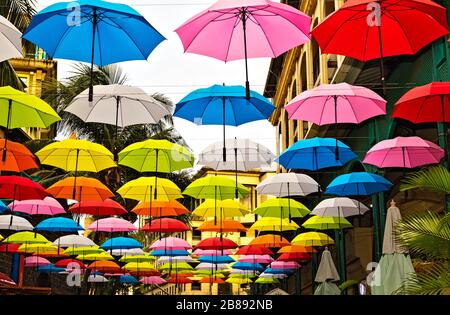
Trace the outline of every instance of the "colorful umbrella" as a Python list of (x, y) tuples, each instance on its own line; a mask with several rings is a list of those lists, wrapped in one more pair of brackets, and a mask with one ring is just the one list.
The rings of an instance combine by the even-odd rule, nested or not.
[(149, 248), (155, 250), (160, 249), (183, 249), (187, 250), (188, 249), (192, 249), (192, 246), (185, 240), (180, 238), (174, 237), (168, 237), (158, 240), (156, 240)]
[[(310, 40), (310, 31), (311, 17), (289, 5), (266, 0), (254, 0), (244, 3), (238, 0), (220, 0), (205, 10), (191, 18), (175, 30), (183, 43), (184, 51), (212, 57), (226, 62), (239, 59), (245, 59), (247, 98), (250, 94), (247, 62), (247, 58), (267, 57), (274, 58), (294, 47), (304, 44)], [(289, 34), (289, 36), (280, 36), (280, 34)]]
[(153, 200), (151, 204), (148, 202), (141, 202), (131, 210), (138, 215), (143, 216), (150, 216), (154, 218), (156, 217), (177, 216), (183, 215), (188, 213), (190, 211), (182, 204), (176, 200), (165, 201)]
[(23, 231), (31, 231), (34, 229), (32, 224), (27, 220), (26, 219), (19, 216), (11, 215), (0, 215), (0, 230), (4, 230)]
[(273, 253), (271, 250), (263, 245), (246, 245), (240, 248), (236, 251), (236, 255), (272, 255)]
[(202, 232), (215, 232), (220, 233), (239, 232), (243, 232), (247, 231), (247, 227), (246, 229), (239, 221), (233, 220), (218, 219), (218, 221), (214, 223), (214, 220), (205, 221), (199, 226), (196, 229)]
[(121, 268), (127, 271), (131, 274), (137, 276), (159, 276), (160, 272), (159, 271), (155, 269), (154, 265), (148, 262), (130, 262), (126, 264)]
[(42, 186), (35, 182), (27, 178), (18, 176), (0, 176), (0, 198), (15, 200), (40, 199), (42, 199), (48, 196), (49, 192), (45, 190)]
[(211, 87), (198, 89), (190, 93), (177, 103), (174, 116), (188, 120), (199, 125), (223, 125), (223, 151), (222, 149), (223, 162), (226, 162), (227, 154), (225, 135), (225, 125), (238, 126), (249, 122), (268, 119), (274, 109), (273, 104), (259, 93), (252, 91), (247, 91), (244, 87), (238, 86), (212, 85)]
[(191, 229), (183, 222), (182, 221), (170, 218), (159, 218), (161, 219), (156, 219), (146, 224), (140, 229), (142, 231), (149, 232), (170, 233), (187, 231)]
[(25, 267), (36, 267), (50, 265), (51, 263), (50, 261), (45, 258), (37, 256), (30, 256), (25, 258)]
[(17, 232), (9, 236), (5, 239), (2, 242), (6, 244), (32, 244), (49, 243), (49, 242), (45, 237), (38, 233), (26, 231), (27, 232)]
[[(135, 247), (137, 248), (117, 248), (112, 250), (112, 255), (115, 256), (131, 257), (147, 255), (149, 253), (144, 252), (142, 248)], [(149, 257), (153, 259), (155, 258), (151, 257)]]
[(47, 215), (51, 216), (60, 214), (64, 214), (66, 213), (64, 209), (57, 200), (51, 197), (46, 197), (42, 200), (37, 199), (33, 200), (29, 200), (15, 201), (7, 206), (16, 212), (25, 213), (31, 215)]
[(311, 217), (302, 224), (302, 227), (309, 229), (325, 230), (334, 229), (339, 229), (348, 228), (352, 227), (351, 223), (346, 219), (343, 217), (333, 217), (329, 216), (325, 217), (316, 216)]
[(295, 200), (288, 198), (273, 198), (263, 202), (255, 209), (254, 213), (259, 215), (263, 217), (267, 217), (278, 218), (278, 217), (285, 218), (300, 218), (305, 216), (309, 214), (310, 210), (305, 206), (301, 203)]
[(331, 244), (334, 244), (334, 241), (327, 235), (323, 233), (317, 232), (306, 232), (298, 235), (290, 242), (294, 245), (313, 246), (323, 246)]
[(209, 277), (204, 277), (198, 282), (203, 283), (211, 283), (222, 284), (226, 282), (222, 279), (217, 277), (211, 277), (207, 276)]
[(238, 261), (241, 262), (248, 262), (253, 263), (266, 264), (270, 263), (274, 261), (274, 259), (268, 255), (243, 255), (239, 257)]
[(68, 248), (64, 250), (64, 253), (71, 256), (74, 255), (79, 255), (83, 256), (91, 254), (97, 254), (104, 253), (104, 250), (100, 249), (99, 246), (95, 245), (89, 246), (91, 245), (85, 246), (87, 245), (82, 245), (80, 246), (76, 246), (68, 247)]
[(75, 234), (73, 235), (67, 235), (56, 239), (53, 243), (53, 245), (60, 247), (70, 247), (74, 248), (77, 247), (81, 247), (96, 246), (96, 244), (90, 239), (84, 236)]
[(13, 58), (23, 58), (21, 35), (22, 37), (22, 33), (6, 18), (0, 15), (0, 39), (2, 47), (4, 47), (0, 55), (0, 62)]
[(141, 248), (144, 246), (140, 242), (133, 238), (129, 237), (114, 237), (116, 238), (111, 238), (107, 240), (101, 244), (100, 248), (105, 250), (120, 249), (126, 249)]
[(158, 198), (159, 201), (168, 201), (176, 199), (183, 197), (179, 188), (173, 182), (169, 180), (164, 178), (160, 178), (156, 181), (156, 177), (141, 177), (134, 180), (129, 181), (116, 191), (124, 198), (136, 200), (143, 202), (151, 202), (153, 198), (154, 189), (156, 188), (159, 193)]
[[(128, 5), (97, 0), (80, 0), (75, 3), (62, 2), (51, 5), (34, 15), (30, 24), (24, 33), (22, 37), (43, 49), (52, 57), (87, 62), (91, 63), (91, 73), (89, 97), (89, 102), (93, 101), (93, 64), (101, 66), (128, 60), (146, 60), (155, 47), (165, 39), (144, 17)], [(77, 10), (78, 14), (75, 18), (70, 14)], [(44, 36), (44, 34), (52, 34), (52, 36)], [(116, 46), (121, 42), (120, 49)]]
[(197, 216), (202, 218), (213, 217), (217, 215), (217, 208), (220, 208), (221, 218), (234, 217), (240, 217), (246, 215), (249, 211), (239, 202), (231, 199), (221, 200), (207, 199), (197, 207), (192, 213), (193, 216)]
[(119, 278), (119, 283), (127, 284), (131, 284), (136, 285), (134, 284), (139, 284), (139, 282), (134, 276), (128, 275), (121, 275)]
[(232, 257), (224, 255), (219, 255), (217, 256), (203, 256), (199, 257), (198, 261), (207, 263), (220, 264), (225, 264), (233, 262), (235, 262), (235, 258), (234, 260)]
[(300, 268), (300, 266), (297, 262), (289, 261), (277, 261), (270, 263), (271, 264), (267, 267), (269, 268), (287, 270), (294, 270)]
[(189, 254), (189, 252), (185, 249), (178, 249), (162, 248), (164, 249), (159, 249), (153, 250), (150, 254), (150, 256), (154, 257), (167, 256), (172, 256), (170, 257), (179, 256), (188, 256)]
[(132, 262), (139, 262), (137, 263), (144, 262), (150, 262), (156, 259), (153, 259), (155, 258), (145, 255), (133, 255), (129, 256), (127, 255), (123, 255), (119, 260), (119, 262), (123, 262), (127, 263)]
[(273, 195), (277, 197), (304, 196), (320, 191), (320, 187), (318, 183), (312, 178), (306, 174), (288, 173), (279, 173), (265, 179), (259, 184), (257, 185), (256, 190), (259, 194), (264, 194)]
[(193, 256), (213, 256), (228, 255), (232, 255), (232, 251), (229, 249), (218, 250), (214, 249), (204, 249), (196, 248), (192, 253)]
[(51, 218), (41, 221), (35, 228), (36, 231), (44, 231), (62, 233), (75, 233), (79, 231), (83, 231), (85, 229), (75, 221), (71, 219), (62, 217), (54, 217), (56, 218)]
[(12, 286), (16, 286), (16, 284), (9, 276), (5, 274), (0, 272), (0, 284), (5, 285)]
[[(235, 194), (235, 182), (231, 179), (227, 177), (223, 176), (209, 176), (197, 179), (190, 184), (183, 192), (183, 194), (188, 195), (197, 199), (202, 199), (200, 198), (208, 199), (221, 200), (230, 199), (234, 198)], [(238, 184), (238, 188), (239, 198), (245, 197), (249, 192), (247, 188), (240, 184)]]
[(231, 265), (233, 269), (248, 270), (256, 271), (260, 271), (260, 272), (264, 270), (264, 266), (263, 268), (259, 263), (238, 262), (236, 262)]
[(80, 214), (87, 214), (97, 216), (103, 216), (122, 215), (128, 213), (124, 207), (117, 202), (108, 198), (103, 201), (83, 200), (71, 206), (69, 209), (70, 212)]
[(215, 250), (219, 249), (223, 249), (223, 250), (236, 248), (239, 246), (235, 242), (229, 239), (225, 238), (212, 237), (210, 238), (206, 238), (200, 241), (196, 246), (196, 248), (204, 249), (206, 250), (211, 249)]
[(82, 262), (80, 260), (69, 258), (65, 259), (58, 260), (55, 264), (54, 263), (55, 267), (67, 268), (70, 266), (74, 266), (79, 265), (77, 266), (81, 269), (86, 269), (87, 266)]
[(323, 217), (347, 217), (366, 214), (365, 213), (370, 210), (370, 209), (362, 203), (356, 200), (345, 197), (339, 197), (335, 198), (329, 198), (321, 201), (313, 210), (311, 214)]
[(89, 283), (102, 283), (109, 282), (109, 280), (105, 277), (101, 275), (95, 274), (91, 275), (89, 275), (88, 280)]
[(139, 281), (145, 285), (161, 285), (166, 283), (167, 281), (162, 278), (158, 276), (146, 276), (148, 277), (144, 277)]
[(372, 147), (366, 154), (362, 163), (374, 165), (381, 168), (392, 167), (413, 168), (430, 164), (438, 164), (445, 155), (445, 151), (436, 144), (415, 136), (410, 137), (397, 137), (393, 139), (383, 140)]
[[(276, 160), (280, 164), (287, 169), (302, 169), (314, 171), (317, 170), (330, 167), (342, 166), (354, 159), (358, 156), (346, 145), (340, 141), (333, 138), (323, 138), (315, 137), (315, 138), (299, 140), (283, 152)], [(336, 155), (337, 146), (339, 149), (339, 156)]]
[(229, 267), (227, 263), (219, 263), (213, 262), (215, 263), (207, 262), (202, 262), (196, 266), (195, 269), (198, 270), (214, 270), (220, 272), (229, 270)]
[[(0, 139), (0, 147), (2, 147), (6, 155), (5, 158), (0, 161), (0, 171), (5, 171), (20, 172), (31, 169), (35, 169), (39, 168), (36, 162), (36, 158), (27, 147), (19, 143), (11, 141), (7, 141), (6, 139)], [(1, 23), (0, 26), (1, 29)]]
[[(95, 201), (102, 201), (115, 196), (103, 183), (98, 180), (93, 178), (81, 177), (67, 177), (59, 181), (48, 188), (48, 192), (52, 194), (55, 198), (66, 199), (82, 200)], [(74, 186), (75, 188), (75, 198), (74, 195)]]
[(254, 238), (252, 241), (250, 241), (249, 245), (263, 246), (272, 248), (276, 248), (286, 246), (290, 244), (289, 241), (284, 238), (280, 237), (279, 235), (271, 234), (266, 234)]
[(112, 217), (108, 218), (105, 218), (97, 220), (93, 222), (89, 225), (87, 229), (92, 231), (107, 232), (111, 233), (114, 232), (129, 232), (137, 230), (137, 229), (133, 224), (126, 220), (119, 218)]
[[(281, 232), (286, 231), (294, 231), (300, 228), (295, 222), (291, 221), (290, 223), (288, 219), (282, 219), (271, 217), (263, 217), (259, 219), (250, 227), (250, 230), (267, 231), (277, 231)], [(277, 237), (282, 238), (281, 234)]]
[(263, 278), (259, 277), (259, 278), (255, 280), (255, 283), (260, 284), (279, 284), (279, 280), (275, 278)]
[(291, 252), (293, 253), (282, 253), (277, 259), (277, 261), (306, 261), (311, 259), (312, 257), (310, 254), (306, 253), (297, 253)]
[(63, 268), (56, 267), (52, 264), (48, 264), (50, 265), (41, 266), (37, 268), (37, 272), (42, 273), (60, 273), (65, 272), (65, 269)]
[(76, 259), (90, 261), (103, 261), (114, 260), (114, 257), (111, 255), (103, 251), (99, 253), (81, 254), (76, 257)]
[(370, 195), (390, 189), (393, 184), (382, 176), (366, 172), (354, 172), (352, 173), (344, 174), (337, 177), (329, 184), (326, 190), (326, 193), (341, 196), (349, 196)]
[(87, 270), (88, 268), (94, 272), (111, 273), (116, 273), (121, 271), (121, 267), (116, 263), (112, 261), (96, 261), (87, 266)]

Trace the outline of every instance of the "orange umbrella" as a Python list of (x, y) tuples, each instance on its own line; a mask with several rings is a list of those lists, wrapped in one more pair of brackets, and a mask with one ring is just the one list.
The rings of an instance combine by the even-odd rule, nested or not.
[(0, 147), (3, 147), (6, 152), (6, 159), (0, 161), (0, 171), (4, 171), (21, 172), (26, 170), (40, 168), (36, 162), (36, 157), (23, 145), (19, 143), (8, 140), (5, 148), (5, 139), (0, 139)]
[(173, 276), (166, 282), (174, 284), (185, 284), (194, 282), (192, 280), (185, 276), (173, 277)]
[(112, 261), (96, 261), (92, 263), (86, 268), (93, 270), (91, 271), (94, 271), (108, 273), (117, 273), (122, 271), (120, 266), (116, 263)]
[(271, 234), (267, 234), (265, 235), (259, 236), (252, 240), (249, 244), (250, 245), (259, 245), (267, 247), (272, 247), (274, 248), (286, 246), (290, 244), (289, 241), (284, 238), (280, 237), (280, 235)]
[(283, 247), (278, 250), (278, 253), (308, 253), (317, 252), (312, 246), (294, 245), (289, 245)]
[(39, 256), (44, 257), (51, 257), (60, 258), (70, 256), (63, 252), (64, 250), (63, 248), (59, 248), (58, 250), (51, 251), (47, 251), (39, 252)]
[(114, 197), (114, 194), (103, 184), (98, 180), (93, 178), (81, 177), (76, 177), (76, 184), (74, 177), (68, 177), (60, 181), (59, 181), (48, 188), (47, 191), (51, 194), (56, 198), (65, 199), (73, 199), (73, 195), (74, 185), (76, 185), (75, 190), (75, 200), (80, 201), (82, 200), (87, 201), (102, 201), (108, 198)]
[(206, 277), (202, 278), (199, 282), (202, 283), (213, 283), (222, 284), (226, 282), (223, 279), (217, 278), (214, 279), (213, 277)]
[(197, 229), (198, 230), (204, 232), (208, 231), (211, 232), (217, 232), (221, 233), (232, 232), (244, 232), (247, 230), (239, 221), (231, 220), (220, 220), (220, 219), (216, 222), (214, 222), (215, 220), (206, 221), (200, 225)]
[(188, 213), (190, 211), (186, 207), (176, 200), (166, 201), (161, 201), (155, 200), (151, 202), (141, 202), (131, 211), (136, 213), (137, 215), (146, 216), (158, 217), (177, 216)]

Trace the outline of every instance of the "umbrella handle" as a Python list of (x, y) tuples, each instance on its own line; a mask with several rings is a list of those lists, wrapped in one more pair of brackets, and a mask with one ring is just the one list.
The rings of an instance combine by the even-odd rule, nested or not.
[(88, 101), (91, 102), (93, 101), (93, 72), (94, 62), (95, 44), (95, 40), (97, 24), (97, 10), (94, 6), (93, 13), (93, 18), (92, 23), (93, 27), (92, 38), (91, 59), (90, 78), (89, 90)]
[(226, 103), (225, 96), (223, 96), (222, 99), (223, 121), (223, 162), (226, 162)]
[(7, 124), (5, 132), (5, 139), (3, 151), (2, 156), (2, 161), (5, 162), (6, 160), (7, 143), (8, 139), (8, 132), (10, 124), (11, 116), (12, 103), (12, 99), (9, 99), (8, 102), (8, 111), (7, 120)]

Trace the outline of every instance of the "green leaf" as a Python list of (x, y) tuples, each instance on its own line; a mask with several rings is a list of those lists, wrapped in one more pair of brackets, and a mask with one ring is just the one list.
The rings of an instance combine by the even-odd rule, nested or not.
[(400, 189), (402, 191), (413, 189), (423, 189), (430, 190), (438, 192), (450, 193), (450, 172), (443, 166), (439, 165), (426, 168), (406, 177), (402, 182)]
[(450, 265), (448, 261), (443, 263), (438, 263), (434, 265), (428, 270), (424, 272), (411, 275), (409, 277), (398, 290), (395, 291), (394, 294), (407, 295), (440, 295), (449, 294), (450, 290)]

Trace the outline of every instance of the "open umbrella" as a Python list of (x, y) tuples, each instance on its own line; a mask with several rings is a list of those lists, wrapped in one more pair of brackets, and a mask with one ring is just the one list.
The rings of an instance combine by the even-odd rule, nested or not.
[(70, 212), (80, 214), (87, 214), (97, 216), (103, 216), (122, 215), (128, 213), (124, 207), (117, 202), (113, 200), (108, 198), (103, 201), (87, 200), (83, 200), (71, 206), (69, 209)]
[(161, 285), (166, 283), (166, 280), (158, 276), (146, 276), (148, 277), (144, 277), (139, 281), (145, 285)]
[(337, 177), (330, 183), (326, 189), (326, 193), (341, 196), (349, 196), (370, 195), (390, 189), (393, 184), (389, 181), (383, 177), (379, 175), (366, 172), (354, 172), (341, 175)]
[(340, 289), (336, 285), (333, 281), (339, 281), (340, 279), (339, 275), (333, 262), (331, 254), (329, 250), (325, 249), (322, 253), (322, 257), (314, 281), (321, 283), (315, 290), (314, 295), (340, 295), (341, 293)]
[(397, 137), (393, 139), (384, 140), (374, 145), (366, 154), (362, 163), (374, 165), (381, 168), (392, 167), (413, 168), (430, 164), (438, 164), (445, 155), (445, 151), (436, 144), (415, 136), (410, 137)]
[(346, 2), (341, 8), (330, 15), (311, 32), (319, 45), (322, 53), (339, 54), (365, 61), (380, 58), (381, 80), (384, 92), (385, 85), (384, 68), (383, 61), (384, 57), (408, 54), (416, 54), (420, 49), (438, 38), (448, 34), (448, 26), (445, 8), (430, 0), (352, 0)]
[(247, 228), (240, 223), (239, 221), (222, 219), (219, 218), (216, 222), (213, 220), (209, 220), (205, 221), (199, 226), (196, 229), (202, 232), (211, 232), (224, 233), (243, 232), (247, 231)]
[(297, 253), (293, 252), (285, 252), (287, 253), (282, 253), (277, 259), (277, 261), (306, 261), (311, 260), (312, 257), (311, 254), (304, 252)]
[(71, 219), (62, 217), (54, 217), (56, 218), (51, 218), (41, 221), (35, 228), (36, 231), (44, 231), (60, 233), (76, 233), (85, 229), (75, 221)]
[(160, 249), (183, 249), (187, 250), (188, 249), (192, 249), (192, 246), (185, 240), (180, 238), (174, 237), (168, 237), (158, 240), (156, 240), (149, 248), (155, 250)]
[(74, 235), (67, 235), (56, 239), (52, 244), (56, 246), (66, 248), (70, 247), (74, 248), (77, 247), (96, 246), (96, 244), (90, 239), (84, 236), (76, 234), (72, 234)]
[(198, 89), (190, 93), (177, 103), (174, 116), (185, 119), (200, 125), (223, 125), (223, 142), (222, 159), (224, 163), (227, 161), (227, 154), (225, 134), (225, 125), (238, 126), (249, 122), (268, 119), (274, 109), (273, 104), (262, 95), (250, 90), (246, 98), (245, 88), (241, 86), (236, 86), (214, 85), (210, 87)]
[(142, 231), (149, 232), (170, 233), (177, 232), (182, 232), (190, 230), (190, 228), (183, 222), (182, 221), (170, 218), (161, 218), (153, 220), (152, 219), (151, 223), (148, 223), (143, 226), (140, 230)]
[(243, 262), (250, 262), (254, 263), (267, 264), (273, 262), (274, 260), (271, 256), (267, 255), (243, 255), (239, 257), (238, 261)]
[(0, 62), (13, 58), (23, 57), (21, 35), (22, 37), (22, 33), (6, 18), (0, 15), (0, 41), (3, 48), (0, 54)]
[(321, 217), (317, 215), (315, 215), (310, 218), (303, 223), (302, 227), (309, 229), (323, 230), (348, 228), (352, 227), (351, 223), (346, 219), (343, 217), (333, 217), (329, 216), (325, 217)]
[(290, 198), (292, 196), (305, 196), (319, 191), (320, 187), (318, 183), (311, 177), (305, 174), (291, 173), (279, 173), (265, 179), (259, 184), (256, 187), (256, 191), (260, 194), (265, 194), (272, 195), (278, 197), (286, 197)]
[(50, 242), (45, 238), (45, 237), (38, 233), (26, 231), (24, 232), (17, 232), (9, 236), (2, 241), (3, 243), (8, 244), (45, 244)]
[[(263, 217), (259, 219), (256, 222), (251, 225), (250, 230), (267, 231), (276, 231), (280, 232), (287, 231), (294, 231), (300, 228), (295, 222), (291, 221), (290, 223), (288, 219), (282, 219), (271, 217)], [(281, 235), (277, 236), (281, 239), (282, 237)]]
[(25, 267), (36, 267), (50, 265), (51, 263), (50, 261), (43, 257), (37, 256), (30, 256), (25, 258)]
[(129, 237), (114, 237), (116, 238), (111, 238), (107, 240), (103, 243), (101, 244), (100, 248), (105, 250), (124, 249), (128, 249), (141, 248), (144, 246), (140, 242), (133, 238)]
[(88, 268), (94, 272), (111, 273), (116, 273), (121, 271), (121, 267), (116, 263), (112, 261), (96, 261), (87, 266), (87, 270)]
[(277, 248), (289, 245), (290, 243), (288, 240), (282, 237), (281, 239), (279, 235), (271, 234), (266, 234), (254, 238), (254, 239), (250, 241), (249, 245), (263, 246), (271, 248)]
[(176, 200), (165, 201), (153, 200), (150, 206), (150, 202), (141, 202), (131, 210), (138, 215), (143, 216), (150, 216), (154, 218), (157, 217), (178, 216), (189, 213), (189, 210), (182, 204)]
[[(61, 2), (50, 5), (33, 16), (31, 22), (22, 37), (42, 48), (53, 58), (60, 58), (91, 63), (91, 72), (89, 102), (93, 102), (93, 64), (102, 66), (123, 61), (134, 60), (146, 60), (155, 47), (165, 39), (142, 15), (128, 5), (97, 0), (80, 0), (75, 3)], [(77, 9), (78, 15), (74, 18), (72, 13)], [(116, 44), (120, 42), (120, 49)]]
[(219, 264), (226, 264), (234, 262), (236, 261), (232, 257), (225, 255), (218, 255), (216, 256), (203, 256), (199, 257), (198, 261), (206, 263)]
[(3, 145), (3, 150), (2, 161), (6, 162), (7, 152), (8, 130), (11, 129), (26, 127), (33, 127), (46, 128), (61, 119), (54, 109), (48, 104), (39, 98), (35, 96), (15, 89), (9, 86), (0, 87), (0, 125), (6, 127), (5, 138)]
[(137, 228), (133, 224), (126, 220), (121, 218), (109, 217), (110, 218), (105, 218), (97, 220), (93, 222), (89, 225), (87, 229), (92, 231), (103, 232), (110, 232), (108, 233), (117, 232), (129, 232), (137, 230)]
[(207, 199), (191, 212), (193, 216), (197, 216), (203, 218), (213, 217), (217, 215), (217, 208), (221, 209), (219, 210), (222, 218), (236, 217), (240, 217), (246, 215), (249, 211), (239, 202), (231, 199), (221, 200)]
[(130, 284), (134, 285), (139, 284), (139, 282), (134, 276), (128, 275), (121, 275), (119, 278), (119, 283), (126, 284)]
[(247, 62), (247, 58), (267, 57), (274, 58), (294, 47), (304, 44), (310, 40), (310, 28), (311, 18), (307, 15), (293, 7), (286, 4), (265, 0), (255, 0), (243, 2), (239, 0), (219, 0), (207, 9), (194, 16), (179, 27), (176, 31), (182, 42), (185, 51), (215, 58), (226, 62), (232, 60), (245, 59), (246, 81), (246, 94), (249, 98), (250, 90)]
[(272, 255), (273, 253), (270, 249), (262, 245), (247, 245), (243, 246), (236, 251), (236, 255)]
[(22, 144), (12, 141), (8, 141), (5, 139), (0, 139), (0, 145), (6, 153), (5, 159), (0, 161), (0, 171), (5, 171), (20, 172), (31, 169), (35, 169), (39, 168), (36, 162), (36, 159), (29, 149)]
[(11, 215), (0, 215), (0, 230), (4, 230), (23, 231), (32, 231), (33, 229), (33, 225), (27, 220), (26, 219), (19, 216)]
[[(28, 178), (17, 176), (0, 176), (0, 198), (6, 199), (17, 200), (38, 199), (42, 199), (48, 196), (49, 192), (45, 190), (42, 186)], [(14, 211), (14, 203), (11, 210)]]
[(323, 233), (317, 232), (306, 232), (298, 235), (290, 242), (294, 245), (313, 246), (323, 246), (331, 244), (334, 244), (334, 241), (327, 235)]
[(366, 214), (365, 213), (370, 210), (370, 209), (362, 203), (356, 200), (345, 197), (339, 197), (335, 198), (329, 198), (321, 201), (317, 205), (311, 212), (311, 214), (323, 217), (347, 217)]
[(86, 269), (87, 266), (82, 262), (80, 260), (69, 258), (65, 258), (67, 259), (63, 259), (59, 260), (53, 264), (57, 267), (66, 268), (68, 268), (72, 263), (72, 266), (79, 265), (77, 266), (81, 269)]
[[(64, 199), (74, 199), (79, 201), (83, 200), (88, 201), (102, 201), (115, 196), (103, 183), (98, 180), (93, 178), (83, 177), (67, 177), (62, 180), (58, 181), (47, 189), (49, 193), (53, 195), (55, 198)], [(75, 199), (74, 196), (74, 190), (75, 192)]]
[(218, 250), (214, 249), (203, 249), (197, 248), (192, 252), (192, 256), (213, 256), (228, 255), (232, 255), (232, 251), (229, 249)]
[[(145, 255), (123, 255), (119, 260), (119, 262), (123, 262), (127, 263), (132, 262), (150, 262), (155, 260), (155, 258)], [(114, 250), (113, 253), (114, 255)]]
[(136, 200), (143, 202), (150, 202), (155, 199), (153, 198), (154, 190), (157, 189), (159, 193), (158, 196), (158, 200), (163, 201), (168, 201), (176, 199), (183, 197), (180, 190), (176, 184), (169, 180), (164, 178), (159, 178), (157, 181), (156, 177), (139, 177), (139, 178), (129, 181), (122, 186), (116, 191), (124, 198)]
[[(64, 251), (64, 253), (71, 256), (75, 255), (79, 255), (83, 256), (91, 254), (97, 254), (104, 253), (104, 250), (100, 249), (99, 246), (95, 245), (87, 245), (77, 246), (67, 247)], [(60, 246), (63, 247), (65, 246)]]
[(47, 215), (51, 216), (59, 214), (64, 214), (66, 213), (64, 209), (57, 200), (51, 197), (46, 197), (42, 200), (38, 199), (31, 199), (19, 201), (15, 201), (7, 206), (16, 212), (25, 213), (31, 215)]
[(301, 203), (295, 200), (288, 198), (273, 198), (267, 200), (262, 203), (255, 209), (254, 213), (259, 215), (263, 217), (270, 217), (274, 218), (278, 217), (282, 218), (287, 218), (291, 221), (291, 218), (300, 218), (305, 216), (309, 214), (310, 210), (305, 206)]
[(196, 248), (204, 249), (208, 250), (209, 249), (215, 249), (215, 250), (219, 249), (223, 249), (223, 250), (236, 248), (239, 246), (235, 242), (227, 238), (224, 238), (213, 237), (209, 238), (206, 238), (200, 241), (196, 246)]
[[(315, 171), (321, 169), (331, 167), (342, 166), (354, 159), (358, 156), (346, 145), (340, 141), (333, 138), (325, 138), (313, 137), (315, 138), (299, 140), (284, 151), (276, 160), (280, 164), (287, 169), (302, 169)], [(336, 148), (339, 147), (339, 157), (336, 156)]]
[(90, 283), (102, 283), (109, 282), (109, 280), (105, 277), (101, 275), (97, 274), (92, 274), (91, 276), (90, 274), (87, 281)]

